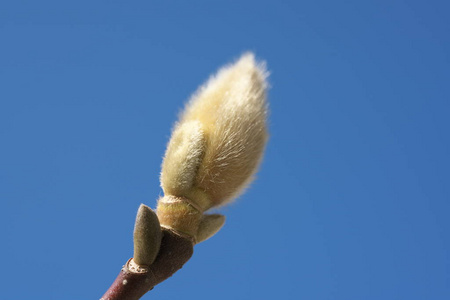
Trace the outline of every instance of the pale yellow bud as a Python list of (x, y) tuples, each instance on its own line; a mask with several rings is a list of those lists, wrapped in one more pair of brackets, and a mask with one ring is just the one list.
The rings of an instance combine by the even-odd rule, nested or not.
[(173, 133), (162, 165), (161, 184), (165, 194), (189, 199), (193, 206), (203, 211), (215, 206), (220, 206), (230, 201), (241, 193), (251, 180), (261, 160), (267, 138), (266, 125), (267, 106), (266, 101), (266, 81), (267, 74), (264, 64), (255, 62), (253, 54), (247, 53), (240, 58), (236, 63), (222, 69), (194, 94)]

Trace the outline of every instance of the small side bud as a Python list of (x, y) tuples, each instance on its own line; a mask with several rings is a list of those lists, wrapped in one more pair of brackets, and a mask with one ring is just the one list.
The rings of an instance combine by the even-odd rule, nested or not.
[(141, 266), (150, 266), (154, 261), (159, 251), (161, 244), (162, 234), (160, 224), (157, 216), (153, 210), (144, 204), (141, 204), (138, 210), (135, 223), (134, 232), (134, 255), (133, 259), (135, 263)]
[(197, 232), (196, 238), (196, 242), (199, 243), (204, 241), (208, 239), (217, 233), (223, 226), (225, 222), (225, 217), (224, 215), (216, 214), (213, 214), (209, 215), (204, 215), (200, 223), (199, 228)]

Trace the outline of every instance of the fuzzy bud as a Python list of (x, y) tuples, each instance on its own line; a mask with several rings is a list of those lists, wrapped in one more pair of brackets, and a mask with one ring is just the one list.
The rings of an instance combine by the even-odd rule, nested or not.
[[(267, 73), (264, 63), (257, 63), (252, 53), (246, 53), (235, 63), (223, 68), (195, 93), (187, 105), (173, 132), (162, 164), (161, 183), (165, 196), (161, 201), (168, 197), (175, 197), (179, 199), (187, 199), (183, 205), (158, 205), (158, 216), (162, 219), (172, 219), (161, 215), (162, 211), (169, 214), (171, 209), (175, 214), (188, 216), (192, 208), (200, 212), (192, 226), (184, 231), (197, 232), (203, 212), (213, 207), (224, 205), (239, 195), (252, 180), (262, 157), (267, 139), (266, 122), (267, 115), (266, 92), (267, 85), (266, 81)], [(177, 229), (172, 223), (164, 225)]]

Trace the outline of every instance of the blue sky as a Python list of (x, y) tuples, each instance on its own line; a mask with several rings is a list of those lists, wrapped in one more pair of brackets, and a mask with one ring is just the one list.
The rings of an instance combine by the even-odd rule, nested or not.
[(226, 226), (213, 238), (196, 246), (193, 258), (173, 277), (158, 286), (142, 299), (386, 299), (450, 299), (449, 175), (450, 25), (446, 1), (83, 1), (2, 1), (0, 5), (0, 222), (3, 299), (99, 299), (132, 253), (132, 233), (135, 214), (141, 202), (153, 207), (161, 191), (158, 179), (161, 161), (173, 122), (188, 97), (218, 68), (250, 50), (267, 63), (270, 71), (270, 141), (257, 180), (239, 200), (221, 210), (227, 217)]

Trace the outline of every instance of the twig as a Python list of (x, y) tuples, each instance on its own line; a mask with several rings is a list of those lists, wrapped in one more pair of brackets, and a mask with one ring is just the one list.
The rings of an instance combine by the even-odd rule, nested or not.
[(133, 262), (132, 258), (125, 264), (116, 279), (107, 291), (100, 300), (138, 300), (147, 292), (152, 289), (157, 284), (165, 280), (173, 275), (177, 271), (189, 260), (193, 253), (193, 241), (187, 237), (180, 235), (173, 231), (162, 228), (163, 236), (159, 253), (152, 265), (148, 267), (140, 266)]

